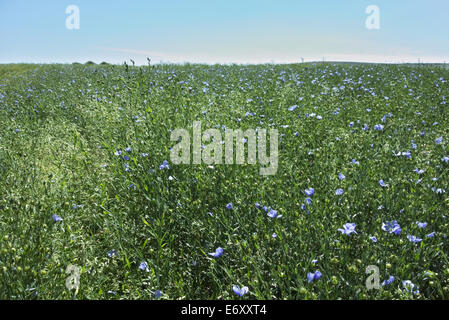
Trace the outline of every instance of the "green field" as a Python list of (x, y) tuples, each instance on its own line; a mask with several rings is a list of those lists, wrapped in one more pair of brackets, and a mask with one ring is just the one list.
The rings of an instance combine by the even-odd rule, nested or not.
[[(83, 65), (0, 65), (0, 299), (406, 299), (449, 299), (449, 220), (449, 70), (443, 66), (316, 63), (283, 65), (178, 65), (162, 64), (153, 66)], [(175, 165), (170, 161), (171, 131), (178, 128), (192, 130), (193, 121), (201, 121), (203, 128), (233, 129), (272, 128), (279, 131), (278, 169), (275, 175), (259, 175), (260, 164), (229, 165), (185, 164)], [(371, 265), (379, 267), (381, 288), (368, 290), (366, 268)], [(68, 265), (78, 266), (81, 271), (78, 291), (67, 289)], [(233, 285), (248, 287), (248, 292), (239, 298), (233, 291)], [(217, 258), (210, 255), (219, 247), (224, 253)]]

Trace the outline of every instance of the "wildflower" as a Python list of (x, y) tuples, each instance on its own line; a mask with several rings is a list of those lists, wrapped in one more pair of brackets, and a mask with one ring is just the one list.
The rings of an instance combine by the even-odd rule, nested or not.
[(308, 272), (310, 273), (307, 274), (307, 278), (309, 283), (315, 280), (319, 280), (322, 276), (322, 273), (318, 270), (316, 270), (315, 273)]
[(169, 165), (167, 160), (164, 160), (162, 164), (160, 165), (159, 169), (161, 170), (165, 169), (169, 169)]
[(426, 228), (427, 224), (427, 222), (420, 222), (418, 221), (416, 222), (419, 228)]
[(387, 187), (387, 183), (386, 185), (385, 183), (382, 179), (380, 180), (379, 181), (379, 185), (382, 187)]
[(64, 220), (58, 215), (54, 214), (53, 216), (52, 214), (52, 218), (54, 222), (59, 222)]
[(426, 237), (431, 238), (435, 236), (435, 232), (433, 232), (427, 235), (426, 236)]
[(245, 287), (239, 288), (241, 287), (237, 285), (233, 285), (233, 290), (235, 294), (241, 297), (244, 295), (249, 292), (249, 291), (248, 287), (244, 286)]
[(130, 151), (131, 153), (131, 147), (128, 147), (124, 150), (129, 153)]
[(406, 280), (402, 282), (404, 287), (408, 293), (419, 294), (419, 289), (417, 288), (415, 284), (413, 284), (410, 280)]
[(344, 190), (340, 188), (336, 190), (335, 193), (335, 194), (339, 196), (339, 195), (343, 195), (344, 191)]
[(358, 233), (355, 230), (356, 224), (354, 223), (345, 223), (347, 224), (343, 225), (343, 229), (337, 229), (344, 234), (349, 235), (352, 233)]
[(233, 208), (233, 203), (231, 202), (230, 204), (229, 202), (226, 206), (226, 207), (228, 210), (232, 210)]
[(113, 257), (117, 256), (117, 251), (115, 249), (111, 249), (113, 250), (108, 251), (107, 255), (109, 256), (107, 257)]
[(442, 158), (442, 161), (446, 163), (448, 163), (449, 161), (449, 157), (446, 156)]
[(384, 129), (384, 125), (380, 124), (378, 124), (374, 126), (374, 129), (378, 131), (382, 131)]
[(395, 233), (393, 234), (399, 235), (401, 232), (401, 228), (399, 224), (394, 219), (394, 221), (383, 223), (381, 228), (385, 231), (391, 233)]
[(277, 236), (276, 232), (275, 234), (274, 232), (272, 235), (272, 238), (276, 238)]
[(354, 159), (353, 158), (351, 162), (354, 164), (359, 165), (359, 161), (357, 161)]
[(271, 218), (276, 218), (277, 216), (277, 210), (275, 210), (271, 209), (268, 213), (267, 215)]
[(389, 276), (389, 278), (388, 279), (383, 281), (381, 285), (383, 286), (391, 284), (395, 279), (395, 277), (393, 276)]
[(443, 141), (443, 137), (440, 137), (436, 139), (435, 142), (437, 144), (441, 144)]
[(288, 111), (293, 111), (299, 106), (295, 105), (294, 105), (290, 107), (289, 106)]
[(315, 191), (314, 192), (314, 188), (309, 188), (305, 190), (305, 194), (308, 196), (310, 196), (314, 195)]
[(214, 251), (216, 252), (210, 253), (209, 254), (209, 255), (215, 258), (217, 258), (223, 255), (223, 250), (224, 252), (223, 248), (219, 247)]
[(377, 239), (375, 236), (370, 236), (369, 239), (375, 243), (377, 243), (378, 240)]
[(422, 239), (412, 235), (408, 235), (407, 238), (408, 238), (410, 242), (414, 243), (418, 243), (422, 241)]
[(122, 151), (120, 150), (116, 150), (116, 152), (114, 153), (116, 156), (120, 156), (122, 153)]
[(346, 178), (344, 174), (340, 173), (338, 175), (339, 180), (344, 180)]
[(155, 298), (158, 299), (162, 296), (162, 292), (160, 290), (156, 290), (154, 294)]
[(402, 155), (406, 157), (408, 159), (412, 158), (411, 157), (411, 152), (409, 151), (405, 152), (402, 152)]
[(305, 199), (305, 202), (308, 204), (306, 205), (311, 205), (312, 201), (312, 199), (308, 197)]
[(149, 264), (145, 261), (143, 262), (141, 262), (140, 266), (139, 264), (139, 269), (143, 271), (149, 272), (150, 271), (148, 265)]

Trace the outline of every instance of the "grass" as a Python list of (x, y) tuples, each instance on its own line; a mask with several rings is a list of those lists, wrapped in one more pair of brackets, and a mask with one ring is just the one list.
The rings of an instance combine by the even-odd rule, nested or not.
[[(448, 225), (449, 189), (448, 169), (449, 115), (449, 70), (436, 66), (319, 64), (264, 65), (247, 66), (165, 65), (142, 67), (107, 65), (2, 65), (0, 72), (0, 299), (71, 299), (76, 293), (66, 288), (66, 268), (72, 264), (82, 269), (76, 299), (154, 299), (156, 290), (161, 290), (163, 299), (236, 299), (232, 285), (247, 286), (250, 291), (240, 299), (449, 299)], [(279, 130), (279, 167), (275, 176), (259, 176), (259, 165), (175, 165), (170, 162), (170, 131), (177, 128), (191, 129), (193, 121), (201, 120), (203, 128), (275, 128)], [(395, 281), (376, 290), (367, 290), (365, 269), (370, 265), (379, 266), (381, 282), (394, 275)], [(382, 224), (393, 220), (399, 223), (402, 231), (399, 235), (382, 230)], [(356, 233), (346, 235), (337, 230), (347, 223), (356, 223)], [(256, 202), (276, 210), (282, 218), (273, 220)], [(419, 289), (419, 294), (407, 292), (403, 282), (410, 279)], [(318, 270), (323, 274), (320, 279), (308, 283), (307, 274)], [(310, 204), (305, 204), (307, 188), (315, 188)], [(219, 246), (225, 250), (218, 259), (209, 255)], [(408, 240), (408, 234), (423, 239), (417, 244)], [(158, 169), (164, 160), (169, 160), (169, 169)], [(56, 214), (64, 220), (55, 223), (51, 216)], [(147, 262), (148, 270), (138, 269), (142, 262)], [(336, 196), (335, 190), (344, 189), (344, 195)], [(378, 124), (384, 125), (383, 131), (373, 129)], [(384, 180), (388, 187), (380, 187), (379, 179)], [(410, 151), (410, 158), (397, 153)], [(425, 229), (418, 226), (418, 222), (427, 222)], [(232, 201), (233, 210), (225, 208)]]

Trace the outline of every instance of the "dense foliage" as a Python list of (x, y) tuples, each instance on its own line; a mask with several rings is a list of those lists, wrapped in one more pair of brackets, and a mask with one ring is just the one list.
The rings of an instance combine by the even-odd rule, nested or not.
[[(97, 65), (37, 65), (11, 70), (14, 66), (0, 66), (0, 299), (69, 299), (76, 294), (66, 288), (67, 267), (72, 264), (82, 269), (77, 299), (272, 299), (449, 299), (448, 225), (449, 193), (449, 70), (436, 66), (325, 64), (230, 66), (184, 65), (131, 66)], [(177, 128), (192, 129), (192, 122), (201, 120), (203, 128), (235, 129), (276, 128), (279, 132), (279, 165), (276, 175), (259, 176), (259, 165), (175, 165), (170, 162), (170, 131)], [(369, 290), (365, 286), (368, 265), (379, 266), (381, 288)], [(238, 298), (234, 285), (249, 288)]]

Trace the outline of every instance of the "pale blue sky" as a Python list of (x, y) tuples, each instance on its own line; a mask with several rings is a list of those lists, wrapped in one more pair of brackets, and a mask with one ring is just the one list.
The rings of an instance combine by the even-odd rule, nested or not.
[[(127, 0), (68, 0), (0, 0), (0, 63), (17, 62), (84, 62), (89, 61), (119, 63), (133, 58), (138, 64), (145, 64), (148, 56), (154, 61), (176, 62), (237, 63), (291, 62), (319, 60), (358, 61), (389, 62), (438, 62), (449, 61), (449, 0), (318, 0), (270, 0)], [(368, 30), (365, 26), (366, 15), (365, 10), (368, 5), (377, 5), (380, 10), (380, 30)], [(70, 30), (66, 28), (66, 6), (74, 4), (80, 9), (80, 30)]]

